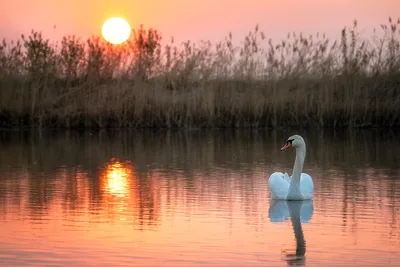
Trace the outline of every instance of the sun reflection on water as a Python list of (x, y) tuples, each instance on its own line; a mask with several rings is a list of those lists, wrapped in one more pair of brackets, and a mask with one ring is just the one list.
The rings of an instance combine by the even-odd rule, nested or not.
[(116, 221), (128, 221), (132, 219), (132, 205), (131, 205), (135, 198), (134, 190), (135, 176), (133, 166), (130, 161), (126, 161), (122, 162), (115, 159), (112, 159), (104, 165), (100, 172), (100, 178), (102, 205), (103, 210), (106, 211), (103, 215), (103, 221), (107, 222)]
[(102, 181), (103, 189), (107, 195), (112, 196), (120, 197), (122, 198), (129, 197), (130, 193), (131, 184), (133, 180), (134, 174), (132, 163), (128, 161), (123, 163), (113, 159), (108, 163), (107, 163), (101, 175)]

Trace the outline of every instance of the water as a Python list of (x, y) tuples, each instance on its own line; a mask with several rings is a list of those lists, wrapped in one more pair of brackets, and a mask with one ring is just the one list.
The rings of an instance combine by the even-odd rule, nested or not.
[(295, 132), (255, 131), (250, 130), (236, 131), (221, 130), (217, 131), (192, 131), (84, 132), (0, 132), (0, 266), (286, 266), (290, 265), (321, 266), (399, 266), (400, 238), (400, 189), (400, 136), (396, 131), (382, 130), (346, 131), (338, 132), (298, 131), (306, 140), (308, 146), (304, 171), (313, 177), (315, 188), (315, 200), (302, 202), (271, 201), (267, 183), (268, 175), (275, 171), (291, 171), (295, 156), (293, 150), (279, 151), (288, 136)]

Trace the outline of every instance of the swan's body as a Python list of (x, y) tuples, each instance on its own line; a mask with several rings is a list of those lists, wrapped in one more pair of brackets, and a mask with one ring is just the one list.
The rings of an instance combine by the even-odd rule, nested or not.
[[(305, 200), (312, 199), (313, 195), (313, 183), (312, 179), (309, 175), (305, 173), (301, 173), (299, 185), (293, 186), (299, 182), (293, 182), (294, 179), (286, 173), (279, 172), (275, 172), (270, 176), (269, 181), (269, 186), (271, 193), (272, 198), (276, 199), (285, 200)], [(292, 190), (290, 195), (289, 193), (289, 189), (292, 184)]]
[(303, 200), (312, 199), (313, 195), (314, 187), (312, 179), (308, 174), (302, 172), (302, 170), (306, 153), (306, 146), (304, 141), (302, 137), (298, 135), (293, 136), (289, 137), (285, 145), (280, 150), (284, 150), (290, 147), (296, 148), (296, 157), (293, 170), (292, 176), (290, 176), (286, 173), (276, 172), (271, 175), (268, 182), (271, 195), (272, 199), (291, 200)]

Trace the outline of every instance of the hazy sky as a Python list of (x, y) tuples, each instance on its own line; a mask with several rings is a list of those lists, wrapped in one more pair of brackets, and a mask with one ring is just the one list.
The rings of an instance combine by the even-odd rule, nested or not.
[(361, 28), (369, 31), (387, 21), (389, 15), (397, 19), (400, 14), (400, 0), (200, 0), (154, 0), (150, 1), (122, 0), (1, 0), (0, 9), (0, 38), (15, 39), (22, 33), (27, 33), (32, 29), (39, 30), (51, 39), (58, 39), (64, 35), (73, 34), (86, 38), (91, 35), (99, 35), (103, 21), (111, 16), (117, 16), (124, 17), (134, 28), (143, 23), (145, 27), (152, 27), (161, 31), (165, 39), (174, 36), (176, 40), (180, 41), (189, 39), (195, 41), (205, 39), (213, 41), (223, 39), (230, 31), (238, 39), (258, 24), (268, 37), (278, 40), (282, 38), (290, 31), (309, 33), (324, 32), (331, 36), (339, 34), (341, 27), (352, 24), (353, 19), (358, 19)]

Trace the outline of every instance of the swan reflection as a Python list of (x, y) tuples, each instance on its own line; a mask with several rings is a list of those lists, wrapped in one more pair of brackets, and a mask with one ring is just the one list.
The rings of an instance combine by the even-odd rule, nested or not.
[(272, 200), (270, 205), (269, 212), (269, 218), (271, 222), (282, 222), (286, 221), (290, 218), (293, 229), (296, 242), (296, 247), (295, 251), (286, 249), (282, 250), (283, 260), (287, 262), (288, 266), (304, 266), (305, 264), (306, 243), (303, 232), (302, 227), (302, 223), (308, 223), (311, 219), (313, 215), (313, 200), (298, 201)]

